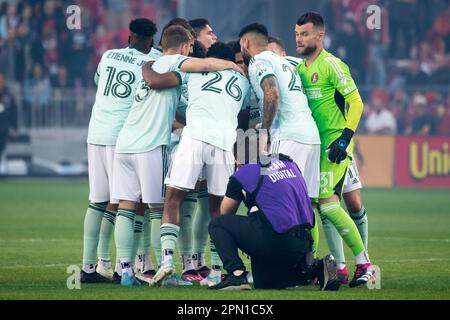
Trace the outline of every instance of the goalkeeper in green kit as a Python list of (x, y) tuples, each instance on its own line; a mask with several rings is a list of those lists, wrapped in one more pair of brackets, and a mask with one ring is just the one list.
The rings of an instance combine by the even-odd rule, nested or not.
[[(301, 78), (304, 89), (308, 99), (308, 103), (319, 130), (321, 141), (321, 158), (320, 162), (321, 182), (318, 203), (319, 212), (322, 220), (332, 224), (352, 251), (356, 259), (356, 270), (349, 287), (354, 287), (364, 284), (375, 276), (374, 271), (355, 223), (340, 205), (342, 190), (351, 161), (353, 150), (353, 144), (352, 137), (358, 125), (363, 109), (363, 104), (356, 86), (350, 74), (348, 66), (339, 59), (323, 49), (323, 43), (325, 28), (323, 19), (318, 13), (308, 12), (300, 17), (295, 28), (297, 53), (305, 59), (296, 68)], [(333, 241), (331, 232), (326, 232), (331, 228), (324, 228), (329, 244)]]

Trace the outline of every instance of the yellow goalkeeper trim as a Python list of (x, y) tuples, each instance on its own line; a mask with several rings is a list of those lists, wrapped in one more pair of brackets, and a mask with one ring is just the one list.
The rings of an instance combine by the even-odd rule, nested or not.
[(346, 125), (345, 127), (355, 132), (358, 126), (363, 110), (363, 103), (360, 95), (358, 91), (359, 90), (356, 90), (348, 96), (346, 97), (346, 101), (349, 105), (348, 113), (347, 114)]

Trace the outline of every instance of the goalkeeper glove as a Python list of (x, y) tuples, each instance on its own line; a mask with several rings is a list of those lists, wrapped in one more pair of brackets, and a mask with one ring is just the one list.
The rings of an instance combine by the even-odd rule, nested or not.
[(347, 149), (350, 143), (350, 141), (354, 133), (353, 131), (345, 127), (341, 135), (341, 136), (331, 143), (327, 149), (328, 153), (328, 159), (333, 163), (340, 164), (340, 162), (346, 159), (347, 155)]

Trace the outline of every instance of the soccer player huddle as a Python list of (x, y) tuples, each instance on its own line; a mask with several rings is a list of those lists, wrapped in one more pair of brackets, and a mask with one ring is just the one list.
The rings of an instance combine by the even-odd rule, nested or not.
[[(191, 286), (195, 281), (211, 289), (233, 289), (232, 285), (224, 285), (223, 263), (213, 241), (209, 241), (211, 266), (207, 266), (205, 257), (210, 220), (223, 214), (221, 207), (230, 177), (242, 165), (237, 144), (243, 143), (236, 133), (237, 127), (256, 134), (245, 134), (246, 151), (256, 147), (256, 156), (245, 154), (246, 161), (255, 161), (270, 154), (285, 154), (295, 162), (303, 177), (310, 200), (321, 219), (328, 244), (336, 263), (338, 282), (353, 287), (366, 283), (375, 275), (367, 253), (367, 216), (359, 192), (361, 185), (356, 167), (352, 161), (353, 137), (362, 113), (363, 103), (346, 64), (322, 48), (325, 29), (322, 17), (311, 11), (301, 16), (295, 25), (297, 52), (303, 59), (287, 56), (280, 39), (269, 36), (266, 28), (257, 22), (241, 29), (238, 41), (227, 44), (218, 41), (206, 19), (185, 20), (178, 17), (164, 26), (158, 46), (153, 43), (157, 28), (149, 19), (135, 19), (130, 24), (129, 47), (109, 50), (103, 54), (95, 76), (97, 91), (88, 131), (89, 201), (84, 223), (83, 264), (81, 278), (82, 283), (110, 282), (131, 286), (147, 283), (152, 286), (171, 285)], [(343, 249), (343, 240), (355, 255), (356, 267), (353, 279), (349, 280)], [(318, 228), (316, 222), (311, 227), (313, 255), (317, 258)], [(181, 257), (181, 276), (175, 271), (174, 254), (176, 246)], [(115, 266), (110, 256), (113, 234), (116, 248)], [(252, 273), (245, 271), (243, 284), (252, 284)], [(340, 205), (341, 195), (346, 203), (349, 214)], [(240, 289), (249, 289), (249, 285), (238, 285)], [(152, 250), (157, 261), (150, 259)]]

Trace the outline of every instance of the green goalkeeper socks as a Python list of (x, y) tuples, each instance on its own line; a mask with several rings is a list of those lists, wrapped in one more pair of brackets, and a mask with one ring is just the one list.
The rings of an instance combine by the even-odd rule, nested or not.
[(313, 254), (314, 258), (318, 258), (319, 237), (319, 229), (318, 227), (316, 209), (312, 212), (315, 216), (314, 222), (315, 221), (313, 228), (311, 230), (311, 235), (313, 239)]
[[(332, 202), (320, 205), (320, 212), (321, 216), (325, 221), (328, 220), (337, 230), (345, 242), (350, 248), (355, 256), (359, 254), (364, 251), (364, 245), (355, 223), (353, 221), (343, 208), (342, 208), (338, 202)], [(337, 259), (339, 258), (335, 257), (337, 262), (340, 263)], [(325, 225), (324, 223), (324, 231), (325, 229)], [(342, 244), (341, 246), (340, 246), (342, 251)], [(330, 251), (332, 248), (330, 245)], [(327, 234), (327, 231), (324, 232)], [(328, 241), (328, 235), (327, 238)]]
[[(107, 205), (107, 202), (103, 203), (90, 203), (85, 215), (84, 226), (83, 253), (83, 268), (86, 269), (85, 266), (90, 265), (94, 265), (97, 261), (97, 249), (99, 238), (100, 227), (101, 227), (103, 215)], [(89, 271), (92, 271), (92, 268), (89, 268)]]
[(352, 218), (356, 225), (364, 244), (366, 251), (368, 251), (368, 220), (365, 207), (363, 205), (359, 212), (350, 213), (351, 218)]

